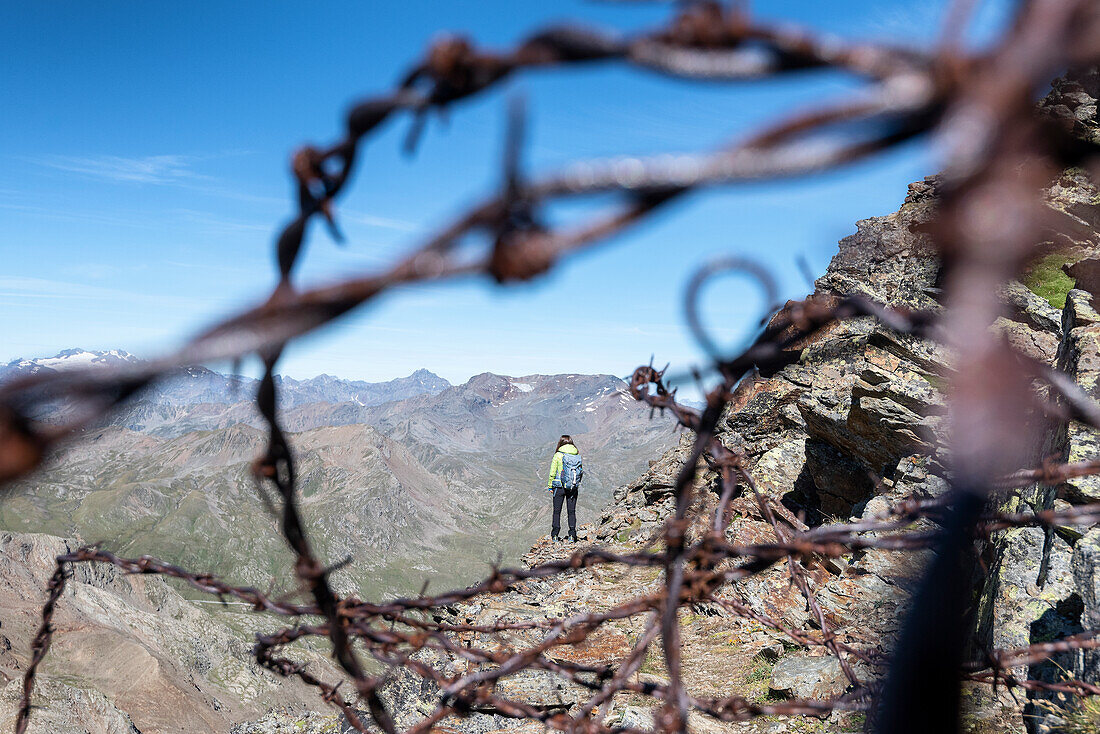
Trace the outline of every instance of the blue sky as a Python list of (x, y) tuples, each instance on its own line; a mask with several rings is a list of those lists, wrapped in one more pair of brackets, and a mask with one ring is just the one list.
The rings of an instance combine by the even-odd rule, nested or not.
[[(672, 4), (512, 0), (405, 2), (6, 3), (0, 9), (1, 95), (8, 103), (0, 120), (0, 317), (5, 325), (0, 359), (51, 355), (64, 347), (121, 348), (146, 356), (168, 348), (222, 316), (262, 298), (275, 281), (272, 238), (292, 211), (288, 153), (303, 142), (329, 143), (340, 131), (342, 114), (354, 100), (389, 88), (441, 30), (465, 32), (489, 48), (509, 45), (546, 22), (572, 19), (626, 31), (659, 25)], [(794, 262), (802, 256), (818, 275), (857, 219), (889, 213), (899, 206), (907, 184), (937, 169), (926, 144), (912, 144), (871, 161), (805, 181), (743, 186), (697, 195), (660, 214), (653, 222), (528, 284), (495, 289), (486, 281), (398, 291), (290, 348), (280, 371), (300, 378), (326, 373), (382, 381), (425, 367), (455, 382), (485, 370), (507, 374), (597, 372), (625, 375), (651, 355), (682, 370), (702, 359), (684, 328), (681, 296), (692, 271), (708, 259), (725, 253), (756, 257), (776, 269), (787, 297), (799, 297), (809, 289)], [(737, 138), (789, 111), (857, 89), (844, 75), (816, 72), (765, 83), (735, 85), (678, 81), (613, 65), (521, 74), (492, 93), (454, 107), (445, 123), (433, 119), (414, 158), (399, 152), (409, 120), (400, 118), (367, 144), (354, 185), (338, 206), (348, 242), (340, 248), (314, 227), (297, 282), (319, 283), (380, 268), (496, 184), (507, 99), (517, 91), (527, 99), (530, 123), (524, 164), (533, 173), (550, 171), (580, 157), (704, 150)], [(789, 20), (846, 37), (923, 44), (935, 39), (944, 1), (863, 0), (845, 3), (757, 2), (760, 17)], [(736, 343), (756, 321), (760, 297), (743, 282), (731, 279), (707, 290), (707, 317), (728, 344)], [(1008, 2), (985, 3), (975, 25), (978, 40), (1002, 22)]]

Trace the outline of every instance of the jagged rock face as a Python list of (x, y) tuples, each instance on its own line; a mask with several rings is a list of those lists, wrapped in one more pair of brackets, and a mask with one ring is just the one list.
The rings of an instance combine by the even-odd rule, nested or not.
[[(1091, 305), (1091, 297), (1083, 291), (1074, 290), (1068, 293), (1063, 325), (1065, 335), (1059, 355), (1058, 368), (1068, 374), (1094, 400), (1100, 398), (1100, 317)], [(1052, 447), (1064, 451), (1068, 461), (1080, 461), (1100, 455), (1100, 439), (1095, 432), (1075, 421), (1066, 425), (1064, 436), (1060, 431), (1057, 438), (1064, 445)], [(1100, 479), (1093, 477), (1082, 477), (1065, 482), (1058, 489), (1058, 496), (1071, 502), (1083, 503), (1100, 501)]]
[(929, 239), (915, 231), (930, 219), (935, 201), (935, 177), (910, 185), (905, 201), (899, 211), (883, 217), (874, 217), (857, 222), (857, 233), (840, 240), (838, 254), (834, 257), (826, 273), (816, 284), (819, 291), (846, 294), (860, 293), (882, 303), (920, 308), (935, 306), (935, 284), (939, 269), (938, 257)]
[[(180, 731), (181, 721), (189, 732), (224, 734), (234, 722), (254, 718), (277, 703), (301, 711), (322, 706), (312, 691), (302, 684), (278, 678), (251, 662), (250, 647), (239, 634), (180, 596), (157, 576), (126, 576), (113, 567), (100, 564), (78, 564), (55, 612), (55, 634), (36, 689), (31, 731), (52, 734), (154, 734)], [(54, 568), (54, 556), (72, 550), (73, 544), (53, 536), (0, 533), (0, 664), (0, 729), (11, 730), (22, 690), (22, 675), (30, 659), (30, 642), (37, 629), (47, 581)], [(303, 659), (330, 675), (336, 674), (321, 656), (303, 651)]]
[[(1096, 531), (1078, 527), (1058, 527), (1049, 532), (1038, 528), (1009, 529), (993, 536), (985, 555), (992, 561), (979, 606), (977, 646), (1017, 647), (1072, 635), (1100, 625), (1100, 613), (1096, 591), (1100, 586), (1100, 548)], [(1100, 317), (1093, 308), (1091, 294), (1081, 290), (1069, 290), (1060, 326), (1061, 337), (1056, 365), (1095, 399), (1100, 396)], [(1100, 500), (1100, 485), (1094, 477), (1074, 478), (1055, 487), (1032, 485), (997, 500), (1005, 510), (1044, 510)], [(1075, 421), (1050, 425), (1043, 451), (1068, 462), (1095, 458), (1100, 450), (1100, 434)], [(1056, 683), (1068, 675), (1091, 681), (1100, 680), (1100, 666), (1093, 651), (1064, 652), (1045, 662), (1015, 671), (1016, 675)], [(1052, 695), (1034, 694), (1023, 710), (1025, 719), (1034, 731), (1047, 730), (1055, 721), (1041, 700)]]
[[(1080, 609), (1075, 610), (1080, 616), (1077, 626), (1077, 631), (1084, 629), (1100, 629), (1100, 529), (1093, 529), (1076, 542), (1072, 556), (1071, 564), (1074, 583)], [(1072, 656), (1074, 665), (1071, 669), (1081, 677), (1091, 681), (1100, 680), (1100, 655), (1094, 650), (1088, 650), (1079, 655)]]
[(1062, 335), (1062, 324), (1061, 313), (1042, 298), (1017, 281), (1012, 281), (1004, 287), (1001, 295), (1004, 302), (1009, 308), (1014, 320), (1009, 323), (1021, 323), (1036, 333), (1054, 337), (1054, 344)]
[(1054, 119), (1064, 123), (1078, 139), (1100, 144), (1100, 126), (1097, 115), (1097, 100), (1100, 96), (1100, 72), (1094, 69), (1072, 71), (1052, 84), (1052, 90), (1041, 103), (1041, 109)]

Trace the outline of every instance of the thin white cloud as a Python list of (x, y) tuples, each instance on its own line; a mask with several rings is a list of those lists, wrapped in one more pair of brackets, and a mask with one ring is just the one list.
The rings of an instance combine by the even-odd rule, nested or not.
[(413, 232), (423, 229), (421, 224), (404, 220), (355, 211), (337, 210), (337, 216), (338, 222), (347, 222), (366, 226), (406, 232)]
[(17, 296), (25, 298), (89, 298), (93, 299), (114, 298), (125, 295), (123, 291), (97, 286), (32, 277), (14, 276), (0, 276), (0, 296)]
[(158, 229), (160, 224), (152, 221), (147, 217), (134, 216), (129, 218), (104, 214), (97, 211), (77, 211), (70, 207), (61, 206), (50, 208), (37, 205), (0, 202), (0, 209), (40, 218), (118, 226), (132, 227), (144, 229)]
[[(161, 155), (139, 156), (100, 155), (84, 156), (54, 155), (25, 159), (38, 166), (64, 172), (122, 184), (142, 184), (167, 185), (223, 199), (227, 198), (257, 204), (274, 206), (283, 209), (290, 207), (292, 200), (271, 196), (253, 194), (225, 184), (217, 178), (197, 172), (194, 166), (204, 160), (249, 154), (248, 151), (228, 151), (209, 155)], [(422, 223), (359, 211), (338, 209), (338, 222), (348, 224), (407, 233), (423, 231)], [(178, 210), (182, 214), (221, 233), (275, 229), (277, 223), (255, 223), (222, 219), (191, 210)], [(3, 208), (29, 210), (27, 206), (20, 204), (0, 204)], [(18, 191), (0, 189), (0, 196), (16, 195)]]
[(181, 218), (198, 226), (204, 234), (237, 234), (243, 232), (260, 232), (269, 233), (277, 230), (277, 222), (253, 222), (216, 216), (206, 212), (190, 209), (177, 209), (172, 212)]
[[(192, 296), (163, 293), (138, 293), (131, 290), (42, 278), (23, 276), (0, 276), (0, 299), (24, 306), (29, 299), (38, 299), (42, 302), (87, 301), (96, 301), (97, 314), (100, 305), (119, 304), (154, 306), (165, 308), (193, 308), (197, 302)], [(228, 296), (204, 297), (203, 303), (221, 302), (228, 303), (233, 299)]]
[(193, 157), (181, 155), (160, 155), (133, 157), (109, 155), (83, 156), (64, 156), (57, 155), (34, 159), (41, 165), (67, 172), (118, 182), (164, 184), (207, 178), (192, 170)]
[(938, 37), (942, 31), (943, 18), (946, 8), (944, 3), (926, 2), (897, 5), (884, 4), (876, 6), (863, 20), (863, 35), (873, 38), (908, 44), (918, 44)]
[(220, 262), (209, 262), (202, 260), (191, 261), (169, 260), (159, 261), (158, 264), (173, 268), (184, 268), (202, 270), (224, 274), (232, 273), (241, 274), (255, 275), (257, 271), (253, 268), (239, 267), (230, 266)]
[(58, 274), (74, 277), (81, 281), (100, 281), (125, 275), (148, 270), (148, 263), (138, 261), (128, 263), (124, 265), (95, 262), (77, 262), (61, 267)]

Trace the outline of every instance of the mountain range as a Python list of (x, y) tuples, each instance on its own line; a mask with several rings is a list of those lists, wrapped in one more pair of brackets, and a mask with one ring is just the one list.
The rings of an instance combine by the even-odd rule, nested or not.
[[(378, 383), (342, 379), (326, 374), (303, 380), (277, 375), (276, 384), (281, 406), (285, 408), (316, 402), (345, 401), (367, 406), (403, 399), (424, 393), (435, 394), (451, 385), (448, 381), (425, 369), (420, 369), (406, 377)], [(158, 383), (143, 396), (143, 402), (172, 406), (187, 406), (199, 404), (236, 404), (253, 396), (258, 385), (258, 379), (237, 375), (226, 375), (201, 366), (192, 366), (180, 370), (171, 378)], [(96, 351), (74, 348), (61, 351), (52, 357), (28, 359), (17, 358), (0, 367), (0, 380), (45, 372), (62, 372), (68, 369), (90, 365), (115, 366), (140, 364), (140, 358), (123, 350)]]
[[(548, 526), (549, 506), (545, 477), (558, 435), (572, 433), (586, 463), (580, 506), (582, 523), (607, 502), (615, 488), (643, 471), (648, 461), (677, 440), (666, 423), (649, 421), (649, 411), (631, 399), (622, 380), (610, 375), (536, 375), (513, 377), (484, 373), (456, 386), (423, 369), (384, 384), (349, 381), (325, 375), (307, 380), (279, 377), (283, 417), (298, 463), (302, 509), (321, 553), (331, 562), (351, 558), (335, 579), (343, 590), (372, 595), (417, 591), (425, 580), (452, 584), (477, 577), (496, 559), (516, 560)], [(265, 428), (251, 401), (256, 381), (194, 366), (153, 387), (104, 424), (88, 431), (44, 470), (13, 488), (0, 506), (0, 528), (101, 541), (122, 554), (150, 554), (250, 585), (292, 587), (291, 559), (250, 473), (251, 461), (264, 450)], [(66, 351), (52, 358), (9, 362), (4, 376), (65, 367), (73, 361), (106, 365), (136, 359), (124, 352)]]

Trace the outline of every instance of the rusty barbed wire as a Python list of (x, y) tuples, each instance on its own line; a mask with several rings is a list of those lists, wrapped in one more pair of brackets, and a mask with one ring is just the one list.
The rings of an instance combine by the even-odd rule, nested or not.
[[(628, 40), (569, 26), (535, 34), (509, 55), (475, 51), (468, 41), (448, 37), (437, 42), (396, 92), (359, 103), (347, 114), (347, 136), (326, 148), (305, 147), (294, 154), (291, 167), (298, 185), (298, 215), (284, 227), (275, 244), (281, 282), (267, 301), (201, 333), (176, 352), (121, 372), (85, 371), (22, 378), (0, 389), (0, 436), (0, 479), (13, 479), (38, 465), (51, 444), (92, 421), (154, 380), (186, 365), (256, 353), (277, 353), (286, 341), (321, 326), (395, 285), (486, 274), (499, 281), (524, 280), (540, 274), (562, 256), (620, 232), (677, 196), (703, 186), (802, 174), (853, 161), (932, 128), (936, 110), (949, 93), (950, 81), (932, 71), (937, 58), (883, 47), (852, 45), (820, 40), (784, 27), (781, 31), (747, 23), (741, 13), (709, 2), (688, 7), (665, 28)], [(310, 219), (318, 214), (334, 227), (333, 203), (351, 176), (362, 139), (396, 112), (437, 110), (489, 88), (509, 74), (528, 67), (612, 60), (634, 63), (633, 50), (644, 46), (655, 60), (675, 49), (689, 55), (729, 54), (732, 59), (767, 51), (784, 60), (773, 72), (780, 75), (808, 67), (796, 59), (857, 73), (891, 86), (862, 101), (833, 110), (797, 115), (762, 135), (716, 153), (588, 162), (534, 182), (520, 181), (514, 171), (505, 171), (503, 192), (456, 219), (387, 271), (299, 293), (289, 282)], [(538, 211), (558, 199), (609, 192), (621, 193), (624, 205), (572, 227), (547, 228), (538, 224)], [(494, 243), (489, 254), (471, 262), (458, 260), (453, 251), (461, 236), (481, 231)], [(64, 396), (75, 414), (66, 422), (46, 426), (33, 419), (42, 405)], [(829, 138), (809, 146), (803, 136), (821, 128), (829, 130)], [(836, 126), (847, 123), (852, 139)]]
[(31, 698), (34, 689), (37, 670), (50, 646), (53, 632), (52, 619), (56, 606), (64, 591), (67, 570), (60, 560), (48, 583), (46, 600), (42, 608), (42, 623), (31, 645), (32, 656), (23, 680), (23, 690), (21, 703), (16, 715), (15, 726), (15, 734), (25, 734), (32, 708)]
[[(407, 731), (425, 733), (450, 717), (490, 708), (505, 717), (534, 720), (567, 732), (638, 731), (605, 723), (616, 694), (634, 693), (660, 703), (656, 726), (683, 733), (692, 712), (727, 722), (768, 715), (822, 716), (841, 710), (869, 711), (876, 732), (957, 731), (960, 680), (1089, 696), (1100, 692), (1093, 682), (1020, 680), (1010, 669), (1069, 650), (1094, 649), (1096, 631), (1016, 650), (992, 651), (981, 661), (962, 660), (965, 586), (961, 574), (974, 539), (1008, 527), (1055, 527), (1100, 521), (1100, 505), (1022, 513), (984, 511), (991, 491), (1100, 473), (1100, 460), (1021, 469), (1031, 379), (1045, 380), (1058, 402), (1038, 406), (1100, 428), (1100, 410), (1071, 380), (1012, 354), (987, 328), (998, 312), (997, 288), (1029, 260), (1041, 229), (1058, 227), (1037, 204), (1040, 188), (1067, 164), (1097, 168), (1098, 150), (1036, 115), (1030, 94), (1062, 68), (1100, 62), (1100, 13), (1090, 0), (1027, 0), (1018, 10), (1015, 23), (989, 52), (968, 55), (959, 50), (953, 23), (932, 53), (853, 43), (757, 23), (742, 9), (708, 2), (686, 5), (663, 27), (630, 38), (569, 25), (538, 31), (510, 51), (488, 52), (459, 36), (439, 39), (393, 91), (358, 103), (346, 115), (344, 137), (327, 147), (306, 146), (292, 155), (291, 170), (297, 185), (297, 212), (275, 240), (279, 282), (267, 301), (210, 327), (172, 353), (135, 367), (33, 375), (0, 385), (0, 482), (8, 482), (38, 467), (56, 446), (183, 365), (259, 354), (265, 367), (255, 400), (268, 429), (267, 449), (253, 466), (258, 488), (296, 557), (294, 571), (310, 603), (293, 603), (152, 558), (125, 559), (91, 546), (58, 557), (25, 679), (16, 732), (26, 730), (35, 677), (53, 635), (53, 618), (72, 564), (108, 563), (128, 573), (168, 575), (218, 599), (235, 598), (262, 612), (294, 620), (294, 626), (258, 637), (254, 657), (266, 669), (314, 687), (359, 731), (399, 729), (378, 692), (385, 677), (367, 672), (361, 654), (390, 670), (404, 669), (439, 689), (436, 707)], [(858, 295), (813, 297), (781, 307), (750, 345), (732, 356), (722, 355), (697, 316), (695, 300), (706, 278), (729, 268), (746, 269), (744, 260), (726, 260), (704, 268), (688, 290), (688, 321), (721, 378), (700, 412), (680, 404), (652, 364), (634, 371), (630, 395), (694, 433), (694, 443), (673, 485), (674, 511), (662, 528), (663, 547), (628, 554), (595, 547), (524, 569), (499, 568), (470, 588), (374, 603), (337, 595), (327, 580), (334, 567), (318, 560), (298, 511), (294, 453), (279, 423), (274, 374), (285, 343), (337, 319), (394, 286), (480, 276), (503, 282), (535, 278), (569, 254), (622, 233), (668, 203), (703, 187), (803, 175), (835, 168), (932, 132), (948, 153), (937, 214), (928, 229), (944, 261), (945, 307), (932, 313), (888, 308)], [(403, 112), (413, 117), (406, 145), (414, 147), (431, 113), (487, 91), (523, 69), (596, 63), (620, 63), (678, 77), (740, 82), (820, 68), (843, 70), (867, 82), (861, 97), (793, 115), (744, 141), (707, 153), (584, 162), (532, 181), (520, 174), (521, 116), (513, 112), (500, 191), (443, 227), (388, 269), (301, 291), (291, 281), (311, 219), (319, 215), (335, 238), (341, 238), (334, 207), (359, 162), (364, 141), (381, 123)], [(719, 441), (717, 427), (745, 376), (770, 374), (797, 360), (803, 346), (840, 319), (870, 317), (892, 330), (945, 342), (955, 354), (950, 405), (952, 492), (942, 498), (910, 498), (876, 518), (812, 528), (756, 486), (746, 458)], [(679, 610), (700, 603), (758, 622), (802, 646), (822, 647), (836, 657), (853, 691), (832, 700), (758, 704), (738, 695), (707, 699), (689, 694), (682, 679)], [(838, 638), (809, 584), (805, 564), (870, 548), (936, 551), (883, 680), (861, 681), (850, 661), (882, 661), (884, 652)], [(526, 583), (602, 566), (647, 567), (662, 571), (660, 591), (637, 596), (609, 610), (556, 619), (472, 624), (447, 615), (454, 605), (515, 590)], [(781, 565), (802, 595), (819, 631), (798, 630), (725, 595), (733, 582)], [(525, 670), (544, 670), (591, 693), (575, 712), (544, 710), (496, 693), (495, 683)], [(641, 633), (618, 664), (584, 665), (548, 655), (556, 648), (581, 644), (610, 620), (641, 618)], [(277, 651), (305, 638), (325, 638), (355, 690), (354, 699)], [(731, 501), (751, 497), (775, 541), (742, 545), (726, 540)], [(611, 193), (619, 203), (577, 222), (549, 226), (544, 210), (561, 199)], [(966, 219), (976, 205), (990, 207), (1012, 229), (976, 232)], [(658, 643), (668, 675), (667, 684), (639, 680), (636, 673)], [(700, 467), (715, 474), (717, 498), (707, 517), (700, 516)], [(431, 653), (465, 660), (475, 671), (448, 675), (420, 657)], [(457, 243), (472, 233), (484, 237), (484, 253), (461, 256)], [(524, 630), (542, 637), (517, 651), (502, 633)], [(770, 303), (776, 299), (767, 269), (749, 266)], [(60, 403), (68, 412), (51, 422), (43, 414)], [(965, 17), (969, 9), (959, 2), (951, 18)]]

